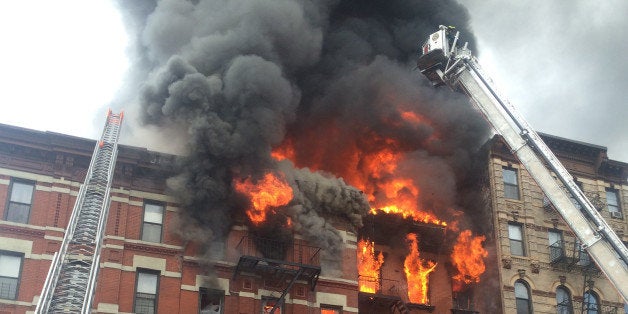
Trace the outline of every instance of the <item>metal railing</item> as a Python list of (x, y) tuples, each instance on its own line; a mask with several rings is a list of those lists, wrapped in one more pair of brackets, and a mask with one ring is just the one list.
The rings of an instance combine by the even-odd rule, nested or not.
[(583, 301), (577, 301), (572, 301), (573, 309), (572, 313), (576, 314), (580, 313), (591, 314), (623, 314), (623, 310), (618, 307), (614, 305), (606, 304), (590, 304)]
[(568, 266), (576, 266), (587, 267), (593, 265), (591, 259), (588, 254), (581, 246), (578, 242), (558, 241), (548, 246), (549, 252), (549, 259), (551, 264), (555, 265), (560, 264), (564, 264)]
[(321, 248), (309, 245), (306, 241), (299, 239), (294, 239), (289, 242), (280, 241), (248, 235), (244, 235), (239, 242), (236, 247), (239, 254), (249, 256), (293, 263), (320, 266), (320, 252)]
[(399, 298), (403, 303), (409, 303), (408, 292), (406, 283), (402, 281), (389, 279), (379, 278), (368, 276), (358, 275), (358, 281), (359, 287), (363, 287), (374, 288), (372, 289), (368, 289), (374, 292), (367, 291), (367, 293), (370, 293)]

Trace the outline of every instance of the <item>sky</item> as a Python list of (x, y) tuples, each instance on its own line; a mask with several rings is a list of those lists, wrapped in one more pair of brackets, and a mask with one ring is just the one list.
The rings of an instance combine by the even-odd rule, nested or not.
[[(472, 28), (476, 37), (480, 62), (503, 92), (537, 131), (608, 147), (608, 155), (612, 159), (628, 162), (628, 107), (625, 89), (628, 85), (628, 20), (624, 17), (628, 9), (628, 1), (534, 1), (460, 0), (469, 10)], [(61, 1), (0, 1), (0, 37), (3, 44), (0, 53), (0, 88), (3, 98), (0, 123), (91, 138), (99, 137), (107, 107), (122, 108), (127, 104), (111, 103), (121, 98), (115, 95), (124, 88), (124, 78), (131, 62), (127, 56), (130, 42), (117, 7), (112, 0), (98, 0), (90, 1), (65, 0)], [(133, 115), (127, 115), (126, 120), (133, 119)]]

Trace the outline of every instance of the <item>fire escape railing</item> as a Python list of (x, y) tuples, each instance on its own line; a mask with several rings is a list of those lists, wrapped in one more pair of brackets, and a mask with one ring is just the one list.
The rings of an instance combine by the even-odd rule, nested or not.
[(557, 266), (562, 265), (569, 267), (577, 266), (582, 267), (595, 267), (588, 254), (577, 242), (558, 241), (548, 246), (550, 264)]
[(238, 275), (243, 272), (254, 273), (260, 275), (264, 278), (271, 278), (276, 282), (283, 284), (287, 281), (289, 282), (284, 288), (281, 295), (270, 310), (269, 313), (274, 314), (276, 309), (282, 304), (288, 292), (297, 280), (303, 280), (309, 283), (311, 290), (313, 291), (318, 280), (321, 270), (319, 258), (320, 258), (320, 248), (308, 245), (305, 241), (298, 239), (293, 239), (289, 242), (286, 242), (246, 235), (245, 234), (235, 248), (240, 254), (238, 262), (234, 270), (233, 280), (236, 280)]
[(623, 309), (615, 305), (609, 304), (591, 304), (581, 300), (572, 300), (573, 312), (571, 313), (584, 313), (607, 314), (624, 314)]

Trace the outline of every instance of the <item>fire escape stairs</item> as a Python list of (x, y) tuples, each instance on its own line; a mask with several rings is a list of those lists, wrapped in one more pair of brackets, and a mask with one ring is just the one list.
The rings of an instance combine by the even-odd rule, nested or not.
[(391, 308), (391, 313), (396, 314), (396, 313), (403, 314), (409, 314), (409, 311), (405, 303), (401, 300), (399, 300), (393, 304)]
[(270, 252), (274, 258), (268, 258), (255, 249), (253, 237), (245, 235), (237, 246), (243, 254), (239, 258), (238, 262), (234, 269), (232, 280), (236, 280), (238, 276), (244, 272), (258, 274), (270, 279), (275, 283), (285, 284), (289, 280), (288, 284), (283, 289), (281, 295), (271, 310), (271, 314), (282, 304), (286, 296), (294, 284), (298, 280), (305, 280), (309, 285), (312, 292), (316, 285), (321, 269), (318, 263), (318, 255), (320, 248), (303, 245), (281, 243), (272, 240), (255, 238), (255, 241), (261, 241), (266, 244), (271, 243), (277, 247), (281, 247), (285, 245), (291, 246), (291, 252), (296, 254), (287, 254), (284, 259), (277, 259), (276, 252)]

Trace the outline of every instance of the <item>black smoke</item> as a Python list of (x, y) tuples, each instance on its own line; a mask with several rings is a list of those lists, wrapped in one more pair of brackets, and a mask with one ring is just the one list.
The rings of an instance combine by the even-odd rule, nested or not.
[[(220, 241), (247, 205), (233, 189), (233, 181), (251, 177), (256, 180), (267, 172), (283, 173), (295, 192), (294, 201), (278, 210), (294, 222), (294, 231), (324, 250), (323, 259), (331, 264), (341, 259), (342, 237), (334, 225), (342, 225), (350, 229), (359, 228), (369, 207), (365, 195), (336, 176), (344, 171), (347, 147), (354, 147), (363, 153), (392, 148), (410, 156), (400, 167), (415, 176), (425, 194), (421, 204), (439, 210), (464, 208), (458, 183), (469, 177), (472, 154), (487, 136), (487, 128), (463, 97), (444, 90), (435, 90), (413, 69), (420, 43), (441, 24), (457, 26), (473, 49), (473, 35), (468, 31), (468, 12), (455, 1), (417, 1), (401, 0), (383, 1), (297, 0), (263, 1), (232, 0), (194, 1), (167, 0), (134, 5), (135, 12), (126, 16), (137, 35), (135, 78), (146, 77), (138, 98), (142, 124), (176, 131), (186, 137), (186, 157), (180, 162), (180, 175), (169, 180), (169, 186), (183, 207), (182, 222), (204, 231), (188, 233), (207, 242)], [(271, 150), (289, 139), (296, 149), (295, 163), (271, 159)], [(428, 119), (429, 123), (407, 124), (400, 116), (400, 109), (415, 112)], [(305, 168), (315, 161), (324, 164), (313, 171)], [(379, 138), (394, 138), (394, 144), (384, 141)], [(130, 5), (120, 1), (123, 12)]]

